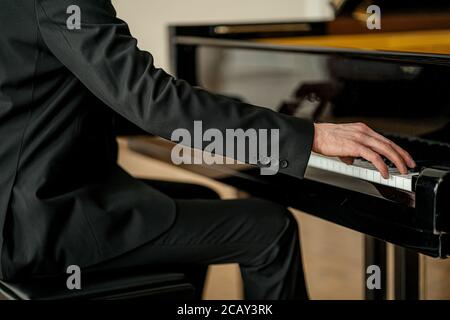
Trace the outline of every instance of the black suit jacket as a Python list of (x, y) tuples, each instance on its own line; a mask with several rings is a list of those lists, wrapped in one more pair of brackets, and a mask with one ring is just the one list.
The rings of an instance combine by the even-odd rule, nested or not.
[[(176, 215), (174, 202), (170, 198), (132, 178), (116, 164), (116, 144), (112, 128), (112, 118), (116, 112), (148, 132), (168, 139), (175, 128), (193, 128), (193, 120), (203, 120), (204, 129), (217, 128), (223, 131), (227, 128), (280, 128), (280, 158), (288, 160), (289, 166), (280, 171), (291, 175), (302, 177), (309, 157), (314, 128), (311, 123), (215, 95), (176, 79), (154, 66), (152, 55), (137, 48), (137, 42), (130, 34), (127, 24), (117, 18), (110, 0), (1, 0), (0, 5), (0, 202), (1, 278), (12, 278), (19, 275), (43, 274), (63, 271), (70, 264), (87, 266), (121, 254), (153, 239), (169, 228)], [(68, 30), (66, 23), (69, 16), (66, 12), (69, 5), (78, 5), (81, 9), (81, 30)]]

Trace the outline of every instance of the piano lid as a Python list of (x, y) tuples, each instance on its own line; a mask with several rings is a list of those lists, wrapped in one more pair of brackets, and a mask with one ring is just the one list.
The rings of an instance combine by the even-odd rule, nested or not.
[(368, 50), (372, 51), (401, 52), (431, 54), (446, 55), (450, 55), (450, 28), (439, 30), (407, 31), (397, 32), (378, 32), (371, 34), (355, 34), (335, 35), (315, 36), (284, 38), (277, 38), (257, 40), (259, 42), (277, 45), (295, 46), (322, 47), (335, 48)]
[[(289, 37), (267, 38), (257, 41), (278, 45), (323, 47), (349, 49), (357, 49), (374, 51), (401, 52), (446, 55), (450, 55), (450, 1), (444, 0), (423, 1), (419, 0), (332, 0), (331, 3), (335, 11), (335, 20), (327, 22), (324, 34), (316, 35)], [(381, 29), (368, 29), (367, 21), (371, 14), (366, 11), (370, 5), (376, 5), (380, 7), (381, 13)]]
[[(450, 29), (450, 1), (444, 0), (434, 0), (430, 1), (416, 0), (332, 0), (331, 2), (335, 15), (335, 19), (327, 24), (326, 34), (336, 34), (377, 33), (422, 30), (445, 29)], [(382, 26), (381, 30), (368, 30), (366, 23), (368, 17), (367, 8), (372, 5), (377, 5), (381, 11), (381, 22)]]
[(447, 0), (434, 0), (430, 1), (420, 0), (331, 0), (330, 3), (333, 8), (335, 13), (335, 17), (354, 16), (362, 12), (366, 12), (367, 7), (371, 5), (375, 5), (379, 6), (384, 14), (396, 14), (394, 15), (403, 14), (421, 14), (423, 15), (450, 12), (450, 2)]

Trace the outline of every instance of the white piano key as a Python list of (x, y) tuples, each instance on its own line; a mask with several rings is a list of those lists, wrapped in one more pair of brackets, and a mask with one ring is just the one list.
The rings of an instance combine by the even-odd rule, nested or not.
[(367, 180), (367, 169), (363, 168), (361, 168), (360, 171), (360, 176), (359, 178), (366, 180)]
[(346, 170), (347, 175), (350, 175), (351, 177), (352, 171), (352, 166), (351, 165), (347, 165)]
[(374, 177), (373, 182), (377, 183), (381, 183), (381, 176), (380, 172), (376, 171), (375, 173), (374, 171)]
[(403, 180), (401, 176), (395, 176), (395, 187), (399, 189), (403, 189), (404, 187), (404, 185)]
[(406, 175), (400, 175), (396, 168), (389, 168), (390, 178), (385, 180), (372, 164), (366, 161), (356, 160), (353, 165), (348, 165), (336, 158), (325, 157), (313, 153), (310, 158), (308, 165), (309, 166), (344, 175), (384, 185), (403, 190), (413, 191), (412, 178), (417, 173)]
[(374, 171), (372, 170), (367, 170), (367, 180), (373, 182), (374, 182)]
[(395, 186), (395, 181), (393, 176), (391, 175), (389, 175), (389, 178), (387, 180), (387, 185), (391, 186)]

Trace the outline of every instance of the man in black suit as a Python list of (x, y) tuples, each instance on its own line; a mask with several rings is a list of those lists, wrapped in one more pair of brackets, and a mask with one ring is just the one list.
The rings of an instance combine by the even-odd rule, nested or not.
[[(0, 5), (0, 138), (0, 237), (1, 279), (11, 279), (60, 273), (73, 264), (88, 268), (133, 265), (240, 263), (247, 298), (266, 299), (306, 298), (301, 261), (297, 226), (291, 214), (279, 205), (256, 199), (226, 201), (207, 199), (175, 199), (130, 176), (116, 164), (116, 143), (112, 128), (112, 116), (117, 113), (148, 132), (168, 139), (176, 128), (192, 128), (194, 120), (202, 119), (205, 129), (216, 128), (223, 132), (227, 128), (280, 129), (280, 159), (285, 163), (280, 172), (302, 178), (311, 150), (330, 156), (339, 156), (349, 163), (353, 157), (362, 156), (373, 162), (386, 177), (387, 171), (380, 153), (392, 160), (402, 172), (414, 164), (409, 154), (362, 124), (337, 125), (312, 123), (218, 96), (190, 86), (155, 67), (151, 54), (137, 49), (137, 42), (130, 34), (126, 23), (118, 19), (110, 0), (3, 0)], [(81, 28), (67, 28), (67, 8), (73, 4), (81, 8)]]

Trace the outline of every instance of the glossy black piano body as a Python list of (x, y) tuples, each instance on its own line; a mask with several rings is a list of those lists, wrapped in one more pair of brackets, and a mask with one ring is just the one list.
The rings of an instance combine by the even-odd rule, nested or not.
[[(170, 38), (173, 71), (178, 77), (211, 90), (261, 105), (272, 106), (278, 111), (319, 121), (347, 122), (362, 121), (390, 137), (412, 153), (419, 165), (419, 176), (414, 178), (414, 190), (409, 192), (314, 168), (308, 168), (305, 179), (301, 180), (280, 174), (273, 176), (261, 176), (258, 168), (217, 166), (185, 166), (185, 168), (236, 187), (253, 195), (271, 199), (340, 225), (431, 257), (446, 258), (450, 253), (450, 43), (445, 39), (450, 37), (450, 5), (444, 1), (436, 1), (431, 5), (422, 1), (408, 1), (407, 10), (396, 2), (373, 1), (381, 6), (384, 20), (382, 30), (373, 32), (379, 34), (417, 30), (419, 44), (400, 46), (399, 50), (375, 50), (323, 45), (302, 43), (303, 38), (337, 35), (371, 33), (355, 12), (355, 8), (367, 6), (367, 2), (355, 1), (334, 1), (339, 15), (335, 20), (320, 22), (289, 22), (262, 24), (227, 24), (176, 26), (171, 27)], [(396, 298), (418, 298), (417, 256), (408, 256), (408, 251), (399, 251), (396, 255), (396, 270), (403, 280), (396, 288)], [(155, 144), (148, 139), (136, 138), (130, 140), (130, 148), (170, 163), (170, 145), (159, 141)], [(386, 263), (382, 258), (371, 256), (366, 262)], [(416, 283), (408, 284), (409, 272)], [(385, 248), (379, 247), (380, 253), (385, 255)], [(427, 29), (431, 34), (420, 34)], [(378, 44), (377, 40), (367, 46)]]
[[(256, 195), (267, 197), (339, 224), (430, 256), (444, 258), (450, 255), (450, 142), (446, 122), (450, 113), (450, 56), (368, 52), (312, 48), (267, 46), (254, 43), (179, 37), (180, 45), (187, 46), (244, 50), (249, 51), (267, 51), (303, 55), (320, 55), (326, 64), (357, 65), (359, 72), (356, 81), (351, 74), (333, 74), (323, 83), (311, 83), (301, 80), (299, 88), (309, 87), (305, 96), (315, 96), (320, 103), (334, 104), (334, 109), (321, 112), (316, 107), (310, 116), (315, 120), (348, 121), (363, 121), (388, 135), (411, 152), (419, 164), (421, 171), (416, 181), (415, 192), (405, 192), (367, 182), (309, 168), (305, 179), (301, 181), (284, 175), (269, 177), (260, 176), (258, 169), (239, 171), (219, 178), (225, 182)], [(280, 108), (290, 105), (292, 109), (299, 109), (304, 96), (298, 97), (294, 96), (280, 103)], [(339, 87), (332, 96), (320, 91), (324, 84)], [(406, 70), (416, 69), (421, 71), (421, 75), (400, 74), (402, 68)], [(377, 71), (382, 80), (373, 80), (373, 70)], [(244, 92), (235, 92), (240, 97), (246, 100)], [(384, 80), (389, 77), (398, 77), (393, 80)], [(371, 71), (365, 73), (365, 66)], [(197, 81), (196, 85), (206, 85)], [(395, 128), (402, 125), (401, 131)]]

